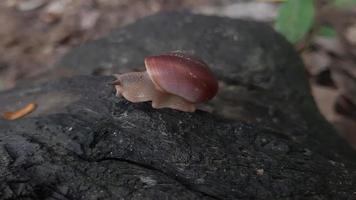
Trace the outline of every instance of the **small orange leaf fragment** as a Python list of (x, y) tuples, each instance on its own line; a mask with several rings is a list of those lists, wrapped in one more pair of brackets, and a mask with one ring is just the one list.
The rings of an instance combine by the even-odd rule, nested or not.
[(11, 112), (7, 112), (3, 113), (3, 118), (7, 120), (15, 120), (25, 116), (26, 115), (30, 113), (36, 109), (37, 105), (34, 103), (30, 103), (28, 104), (22, 108), (18, 110)]

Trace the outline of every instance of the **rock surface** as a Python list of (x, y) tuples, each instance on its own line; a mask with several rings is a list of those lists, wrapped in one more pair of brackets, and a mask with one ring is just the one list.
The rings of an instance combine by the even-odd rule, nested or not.
[(144, 70), (143, 59), (148, 55), (156, 55), (163, 52), (178, 50), (187, 51), (200, 57), (209, 64), (220, 81), (220, 91), (217, 97), (207, 105), (207, 109), (220, 116), (235, 120), (240, 120), (268, 127), (275, 131), (288, 135), (294, 140), (305, 143), (305, 138), (312, 137), (322, 144), (314, 146), (322, 151), (329, 150), (337, 151), (340, 149), (356, 159), (353, 152), (349, 153), (350, 149), (336, 134), (332, 126), (327, 123), (319, 113), (312, 98), (302, 62), (290, 44), (281, 36), (272, 30), (270, 26), (263, 23), (210, 16), (194, 15), (183, 13), (161, 13), (141, 20), (122, 29), (117, 29), (108, 37), (79, 46), (56, 64), (56, 69), (45, 77), (69, 76), (82, 74), (93, 75), (107, 75), (136, 70)]
[(78, 76), (52, 81), (45, 84), (39, 83), (0, 93), (0, 112), (16, 109), (30, 102), (37, 102), (38, 109), (23, 119), (11, 122), (0, 119), (0, 199), (304, 199), (356, 199), (356, 185), (355, 162), (349, 157), (356, 156), (336, 135), (330, 127), (319, 115), (310, 96), (300, 60), (287, 42), (266, 25), (259, 23), (178, 13), (163, 13), (142, 20), (125, 28), (115, 31), (108, 37), (81, 46), (63, 58), (51, 75), (102, 74), (141, 69), (144, 56), (177, 49), (192, 52), (208, 62), (221, 81), (221, 91), (218, 96), (208, 107), (212, 114), (201, 111), (194, 113), (184, 113), (168, 109), (155, 110), (147, 103), (133, 104), (115, 96), (114, 88), (110, 84), (115, 78), (108, 76)]
[[(21, 95), (23, 102), (37, 101), (40, 107), (32, 116), (15, 122), (0, 121), (1, 131), (0, 140), (2, 158), (1, 163), (1, 198), (57, 199), (239, 199), (253, 198), (258, 199), (313, 198), (318, 199), (355, 197), (355, 175), (344, 163), (332, 160), (310, 150), (308, 146), (295, 143), (283, 135), (255, 125), (218, 119), (212, 115), (201, 111), (191, 114), (168, 109), (154, 110), (149, 103), (132, 104), (121, 98), (116, 98), (114, 88), (109, 84), (113, 77), (75, 77), (38, 86), (15, 90), (1, 94), (0, 101), (8, 105)], [(60, 98), (64, 101), (51, 99), (54, 97)], [(42, 104), (47, 108), (41, 109)]]

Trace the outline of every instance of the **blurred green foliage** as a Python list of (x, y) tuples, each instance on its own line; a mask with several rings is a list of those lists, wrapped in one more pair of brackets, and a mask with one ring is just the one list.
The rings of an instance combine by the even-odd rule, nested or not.
[[(300, 41), (312, 28), (314, 24), (315, 16), (315, 0), (287, 0), (279, 7), (278, 14), (276, 24), (276, 30), (286, 37), (291, 43), (296, 43)], [(328, 5), (343, 8), (351, 7), (356, 5), (356, 0), (330, 0)], [(317, 30), (317, 34), (327, 37), (335, 37), (337, 33), (332, 27), (322, 26)]]
[(276, 25), (276, 29), (286, 37), (290, 42), (295, 43), (301, 40), (305, 34), (309, 31), (313, 24), (314, 20), (314, 12), (315, 14), (314, 4), (313, 0), (288, 0), (281, 5), (279, 9), (278, 14)]
[(329, 26), (321, 26), (318, 31), (318, 35), (326, 37), (336, 37), (337, 35), (337, 33), (335, 29)]

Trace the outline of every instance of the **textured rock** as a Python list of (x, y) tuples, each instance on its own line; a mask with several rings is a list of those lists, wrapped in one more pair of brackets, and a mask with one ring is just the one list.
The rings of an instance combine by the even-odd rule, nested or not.
[[(39, 109), (30, 117), (14, 122), (0, 121), (1, 130), (0, 141), (2, 159), (1, 164), (1, 198), (28, 197), (28, 199), (131, 199), (224, 199), (251, 198), (258, 199), (313, 198), (318, 199), (352, 197), (355, 186), (355, 174), (342, 163), (325, 157), (310, 150), (308, 146), (296, 143), (281, 134), (250, 124), (222, 120), (202, 111), (193, 114), (180, 112), (168, 109), (154, 110), (149, 103), (132, 104), (121, 98), (116, 98), (113, 87), (109, 84), (113, 77), (75, 77), (39, 86), (15, 90), (1, 94), (0, 102), (10, 105), (19, 95), (23, 97), (22, 102), (37, 101), (48, 110)], [(53, 103), (51, 94), (75, 97), (73, 101), (60, 110), (63, 102), (57, 101)]]
[[(143, 60), (145, 56), (175, 50), (181, 50), (193, 53), (208, 63), (220, 81), (221, 86), (219, 96), (208, 105), (208, 109), (225, 118), (244, 121), (262, 125), (268, 127), (277, 132), (289, 135), (292, 139), (305, 143), (305, 138), (313, 137), (315, 141), (320, 141), (321, 145), (314, 145), (322, 151), (333, 149), (337, 152), (340, 148), (344, 153), (349, 152), (349, 148), (335, 133), (333, 127), (326, 122), (319, 113), (312, 99), (302, 63), (292, 46), (281, 36), (273, 31), (270, 26), (262, 23), (209, 16), (193, 15), (185, 13), (162, 13), (144, 19), (122, 29), (117, 29), (108, 37), (82, 45), (67, 55), (57, 65), (51, 77), (56, 77), (60, 74), (66, 75), (85, 74), (90, 75), (120, 73), (128, 71), (144, 69)], [(348, 153), (350, 157), (355, 157), (353, 153)]]
[(292, 47), (280, 36), (265, 24), (223, 18), (175, 13), (163, 13), (142, 20), (125, 28), (115, 31), (108, 37), (81, 46), (62, 59), (50, 75), (102, 74), (142, 69), (144, 56), (177, 49), (189, 51), (201, 57), (210, 64), (221, 82), (221, 90), (217, 98), (203, 109), (212, 109), (212, 114), (201, 111), (194, 113), (184, 113), (169, 109), (154, 110), (149, 103), (133, 104), (115, 96), (114, 88), (109, 84), (115, 79), (110, 76), (80, 76), (31, 85), (0, 93), (0, 112), (16, 109), (29, 102), (36, 102), (39, 108), (27, 117), (13, 122), (0, 120), (0, 198), (49, 199), (306, 199), (355, 199), (356, 180), (354, 154), (319, 115), (310, 96), (302, 65)]

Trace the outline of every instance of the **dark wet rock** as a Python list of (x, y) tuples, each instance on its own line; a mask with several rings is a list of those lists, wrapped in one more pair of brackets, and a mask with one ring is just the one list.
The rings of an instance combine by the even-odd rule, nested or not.
[[(12, 122), (0, 120), (0, 151), (2, 155), (0, 165), (0, 197), (6, 199), (22, 198), (35, 199), (306, 199), (356, 199), (355, 153), (338, 136), (319, 114), (310, 95), (302, 64), (292, 47), (268, 26), (260, 23), (179, 13), (164, 13), (146, 18), (125, 28), (116, 30), (108, 37), (82, 45), (66, 56), (62, 60), (48, 77), (72, 76), (72, 78), (53, 80), (45, 84), (39, 83), (0, 93), (0, 112), (17, 109), (29, 102), (37, 102), (38, 109), (25, 118)], [(78, 74), (97, 75), (144, 69), (142, 61), (145, 56), (178, 49), (188, 51), (206, 60), (220, 80), (221, 90), (217, 98), (203, 108), (214, 111), (209, 113), (203, 111), (185, 113), (169, 109), (154, 110), (149, 103), (131, 103), (115, 96), (114, 88), (110, 84), (115, 78), (108, 76), (74, 76)]]
[[(341, 149), (345, 152), (349, 151), (348, 146), (336, 135), (332, 126), (325, 121), (318, 111), (310, 94), (309, 85), (305, 75), (303, 64), (291, 45), (268, 25), (262, 23), (210, 16), (194, 15), (183, 13), (161, 13), (141, 20), (124, 28), (115, 30), (112, 34), (105, 38), (82, 45), (75, 49), (56, 64), (56, 68), (52, 73), (52, 77), (78, 75), (76, 74), (99, 75), (106, 75), (144, 69), (143, 59), (147, 56), (175, 50), (183, 50), (194, 54), (206, 61), (220, 80), (220, 91), (218, 96), (205, 107), (216, 114), (225, 118), (244, 121), (268, 127), (274, 131), (282, 133), (299, 142), (305, 142), (305, 138), (311, 137), (325, 145), (315, 145), (323, 151), (327, 149)], [(349, 153), (350, 157), (355, 157), (353, 153)]]
[[(14, 107), (15, 101), (20, 96), (23, 103), (34, 101), (40, 102), (39, 107), (31, 116), (14, 122), (0, 121), (1, 171), (0, 187), (2, 199), (26, 197), (30, 199), (246, 199), (267, 199), (310, 198), (319, 199), (352, 198), (356, 185), (354, 172), (347, 167), (347, 163), (333, 160), (311, 150), (309, 146), (296, 143), (285, 136), (262, 127), (237, 121), (222, 120), (211, 114), (201, 111), (194, 113), (185, 113), (168, 109), (154, 110), (149, 103), (132, 104), (121, 98), (115, 97), (115, 92), (110, 83), (114, 77), (86, 77), (82, 76), (58, 81), (42, 85), (13, 90), (1, 94), (0, 101), (4, 104)], [(73, 101), (65, 100), (64, 105), (58, 100), (53, 102), (51, 94), (73, 97)], [(41, 109), (42, 105), (48, 109)]]

